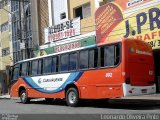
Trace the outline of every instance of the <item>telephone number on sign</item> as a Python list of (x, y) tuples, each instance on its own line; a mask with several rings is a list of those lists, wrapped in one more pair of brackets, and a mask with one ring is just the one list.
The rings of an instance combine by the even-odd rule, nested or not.
[(159, 47), (160, 45), (160, 40), (156, 40), (148, 42), (151, 46), (152, 47)]

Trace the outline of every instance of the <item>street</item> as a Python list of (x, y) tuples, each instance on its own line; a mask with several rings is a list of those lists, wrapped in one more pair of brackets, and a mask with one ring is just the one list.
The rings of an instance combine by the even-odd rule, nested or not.
[[(63, 119), (70, 120), (82, 120), (80, 119), (87, 120), (95, 120), (108, 119), (108, 115), (113, 115), (118, 114), (120, 118), (115, 118), (118, 119), (122, 119), (123, 116), (125, 118), (124, 119), (128, 116), (129, 118), (127, 118), (128, 119), (134, 119), (135, 115), (139, 115), (137, 116), (139, 117), (143, 117), (140, 115), (148, 115), (152, 114), (153, 120), (154, 119), (158, 120), (160, 117), (159, 113), (160, 109), (160, 106), (159, 101), (156, 105), (154, 101), (141, 101), (137, 102), (130, 100), (111, 100), (107, 102), (97, 101), (83, 101), (80, 105), (79, 107), (68, 107), (65, 102), (65, 101), (60, 100), (54, 101), (51, 103), (47, 103), (43, 100), (33, 101), (32, 100), (30, 104), (22, 104), (19, 99), (0, 99), (0, 120), (12, 119), (17, 120), (39, 119), (40, 120), (46, 119), (50, 119), (54, 117), (55, 120), (59, 120)], [(130, 115), (134, 115), (134, 116), (131, 117)], [(153, 116), (155, 115), (157, 115), (157, 116)]]
[(160, 104), (154, 104), (154, 101), (150, 103), (144, 102), (134, 103), (134, 101), (129, 102), (120, 100), (113, 101), (107, 102), (99, 102), (98, 104), (98, 101), (83, 101), (80, 105), (79, 107), (70, 107), (66, 105), (65, 101), (60, 100), (54, 101), (51, 103), (47, 103), (44, 101), (43, 100), (39, 101), (31, 101), (31, 103), (29, 104), (23, 104), (19, 101), (21, 100), (5, 99), (1, 99), (0, 102), (0, 112), (1, 114), (5, 113), (10, 114), (118, 114), (143, 113), (159, 113), (160, 109)]

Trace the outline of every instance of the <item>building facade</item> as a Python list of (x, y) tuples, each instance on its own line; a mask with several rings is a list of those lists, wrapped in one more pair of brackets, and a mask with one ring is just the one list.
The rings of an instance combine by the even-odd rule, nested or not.
[[(95, 44), (95, 23), (94, 14), (96, 10), (99, 6), (101, 1), (103, 0), (86, 0), (80, 1), (76, 0), (48, 0), (49, 23), (49, 24), (44, 31), (45, 35), (45, 40), (41, 43), (43, 43), (40, 47), (40, 51), (43, 51), (43, 53), (48, 54), (55, 53), (53, 52), (64, 51), (59, 49), (61, 49), (65, 46), (66, 47), (70, 45), (75, 45), (78, 41), (78, 47), (84, 47), (88, 45)], [(36, 56), (38, 55), (39, 57), (40, 53), (38, 52), (37, 51)], [(77, 48), (77, 46), (72, 48), (68, 48), (68, 49), (72, 49)], [(87, 43), (82, 43), (85, 41)], [(68, 26), (70, 23), (70, 27)]]
[(31, 52), (30, 52), (32, 48), (32, 23), (30, 6), (31, 6), (30, 0), (25, 0), (25, 2), (22, 0), (18, 0), (20, 1), (11, 1), (12, 25), (12, 34), (13, 52), (13, 59), (14, 63), (21, 60), (29, 58), (32, 56)]
[(33, 51), (37, 50), (39, 45), (41, 45), (44, 38), (44, 28), (48, 26), (48, 4), (47, 0), (16, 0), (18, 1), (11, 0), (11, 4), (12, 22), (12, 35), (13, 47), (13, 51), (14, 63), (18, 61), (34, 57), (33, 55)]
[(1, 7), (0, 12), (0, 17), (1, 15), (0, 20), (0, 70), (5, 70), (6, 68), (6, 66), (10, 65), (12, 62), (12, 42), (10, 38), (11, 32), (11, 15), (9, 11), (10, 11), (10, 2), (6, 0), (2, 0), (0, 3)]
[(99, 7), (100, 3), (104, 0), (86, 0), (80, 1), (76, 0), (53, 0), (48, 0), (49, 8), (49, 26), (56, 25), (63, 22), (67, 20), (70, 20), (75, 18), (80, 17), (81, 27), (81, 34), (83, 34), (95, 31), (95, 22), (94, 18), (95, 10)]
[(6, 0), (1, 0), (0, 3), (0, 94), (3, 93), (3, 94), (8, 92), (7, 85), (8, 87), (9, 82), (6, 75), (6, 71), (5, 71), (8, 67), (8, 66), (12, 65), (13, 59), (12, 45), (11, 36), (11, 20), (10, 5), (10, 1)]

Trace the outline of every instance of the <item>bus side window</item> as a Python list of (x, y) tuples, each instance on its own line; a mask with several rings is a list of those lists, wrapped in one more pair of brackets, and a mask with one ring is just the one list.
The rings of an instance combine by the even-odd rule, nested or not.
[(96, 68), (98, 64), (98, 53), (97, 49), (92, 49), (94, 50), (89, 50), (89, 68)]
[(31, 62), (28, 62), (27, 74), (28, 76), (31, 75)]
[(37, 74), (41, 75), (42, 74), (42, 70), (43, 64), (42, 65), (43, 61), (44, 60), (40, 59), (38, 61), (38, 70), (37, 68), (38, 72)]
[(115, 46), (115, 65), (119, 65), (118, 64), (120, 61), (120, 45), (118, 44), (116, 45)]
[(104, 47), (101, 47), (100, 50), (100, 66), (103, 67), (104, 67)]
[(46, 57), (48, 58), (44, 58), (43, 63), (43, 73), (46, 74), (51, 73), (52, 63), (52, 57)]
[(21, 76), (26, 76), (27, 74), (27, 64), (28, 66), (27, 62), (25, 62), (21, 64)]
[(57, 57), (53, 57), (52, 60), (52, 73), (54, 73), (58, 72), (59, 68), (59, 62), (58, 55)]
[(114, 66), (114, 45), (109, 45), (111, 46), (105, 46), (104, 51), (104, 66), (111, 67), (109, 66)]
[(56, 57), (51, 58), (53, 59), (52, 62), (52, 73), (56, 73)]
[(13, 75), (12, 79), (13, 81), (18, 79), (19, 75), (19, 64), (17, 65), (15, 65), (13, 69)]
[(60, 61), (60, 71), (63, 72), (68, 71), (69, 65), (69, 55), (67, 54), (63, 54), (62, 56), (61, 54)]
[(71, 53), (69, 56), (69, 70), (72, 70), (70, 71), (75, 70), (77, 69), (77, 53)]
[(86, 51), (80, 51), (79, 54), (79, 69), (87, 69), (88, 67), (88, 50), (84, 50)]
[(56, 59), (56, 72), (59, 72), (59, 68), (60, 64), (59, 60), (59, 56), (57, 56)]
[(31, 61), (31, 74), (32, 76), (37, 75), (38, 71), (37, 68), (38, 70), (38, 60), (33, 60), (35, 61)]

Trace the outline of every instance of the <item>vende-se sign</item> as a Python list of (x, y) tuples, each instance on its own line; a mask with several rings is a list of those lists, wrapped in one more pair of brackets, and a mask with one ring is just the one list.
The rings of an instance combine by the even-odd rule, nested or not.
[(80, 35), (80, 18), (76, 18), (76, 19), (69, 20), (60, 24), (49, 27), (46, 29), (45, 30), (45, 43), (49, 42), (56, 41), (71, 37), (78, 35)]

